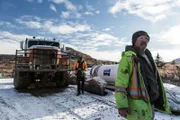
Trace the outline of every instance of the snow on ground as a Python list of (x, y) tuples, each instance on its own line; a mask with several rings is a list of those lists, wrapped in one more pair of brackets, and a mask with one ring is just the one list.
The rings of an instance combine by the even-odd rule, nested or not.
[(180, 95), (180, 87), (170, 84), (164, 83), (164, 87), (168, 89), (166, 90), (169, 90), (176, 93), (179, 97)]
[[(76, 86), (71, 85), (65, 89), (50, 88), (42, 89), (33, 89), (21, 91), (16, 91), (13, 86), (13, 79), (0, 79), (0, 120), (56, 120), (126, 120), (122, 117), (118, 116), (117, 110), (115, 107), (115, 101), (114, 96), (112, 91), (107, 90), (108, 94), (106, 96), (102, 96), (91, 94), (86, 91), (84, 95), (76, 96)], [(180, 120), (180, 116), (170, 115), (164, 114), (156, 111), (155, 118), (157, 120)], [(176, 89), (180, 92), (180, 87)]]

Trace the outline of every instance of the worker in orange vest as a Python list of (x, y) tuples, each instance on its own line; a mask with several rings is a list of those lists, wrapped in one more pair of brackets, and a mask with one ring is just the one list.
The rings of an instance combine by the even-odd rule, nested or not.
[(77, 62), (76, 60), (73, 66), (73, 67), (75, 71), (76, 78), (77, 84), (77, 95), (78, 97), (81, 93), (80, 92), (80, 88), (82, 92), (83, 95), (84, 93), (84, 87), (85, 75), (85, 71), (87, 67), (87, 65), (86, 60), (85, 62), (82, 56), (80, 56)]

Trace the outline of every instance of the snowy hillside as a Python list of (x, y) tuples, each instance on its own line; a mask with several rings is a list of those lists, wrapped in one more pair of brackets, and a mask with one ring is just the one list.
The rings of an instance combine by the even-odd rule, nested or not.
[[(93, 120), (124, 120), (124, 118), (119, 116), (115, 107), (115, 101), (114, 96), (112, 91), (106, 91), (109, 93), (105, 96), (100, 96), (91, 94), (86, 91), (84, 95), (76, 96), (76, 86), (70, 85), (68, 88), (64, 89), (51, 88), (47, 89), (41, 89), (37, 90), (33, 89), (24, 91), (17, 91), (13, 88), (13, 84), (12, 79), (0, 79), (0, 116), (1, 120), (56, 120)], [(180, 120), (180, 116), (170, 115), (165, 114), (156, 112), (155, 117), (156, 120)], [(180, 91), (180, 87), (177, 87), (176, 90)]]

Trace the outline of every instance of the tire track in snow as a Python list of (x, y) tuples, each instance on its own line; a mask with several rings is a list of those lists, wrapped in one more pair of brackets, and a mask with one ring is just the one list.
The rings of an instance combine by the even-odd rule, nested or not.
[(0, 95), (0, 106), (4, 109), (2, 110), (0, 109), (1, 114), (0, 115), (1, 120), (14, 120), (25, 119), (26, 117), (19, 112), (17, 110), (14, 106), (10, 105), (13, 103), (7, 101), (7, 103)]
[(96, 96), (91, 96), (91, 98), (95, 99), (95, 100), (105, 104), (111, 107), (116, 108), (116, 106), (115, 102), (110, 101), (102, 98), (94, 97)]
[[(72, 109), (67, 107), (66, 105), (67, 105), (66, 103), (73, 101), (73, 103), (79, 104), (82, 103), (77, 100), (72, 98), (75, 97), (76, 97), (75, 94), (74, 88), (73, 88), (68, 89), (72, 91), (69, 93), (70, 92), (61, 93), (53, 95), (54, 97), (52, 98), (54, 98), (52, 102), (53, 103), (53, 107), (54, 106), (58, 109), (64, 109), (64, 110), (66, 113), (71, 115), (73, 120), (86, 120), (82, 118), (82, 117), (75, 113), (74, 112)], [(65, 117), (62, 117), (62, 119), (64, 118), (65, 120)]]
[[(57, 103), (58, 105), (62, 107), (63, 105), (68, 111), (69, 112), (80, 119), (81, 120), (89, 119), (94, 117), (100, 113), (97, 113), (105, 110), (108, 109), (108, 110), (116, 108), (115, 107), (115, 103), (111, 101), (107, 101), (100, 96), (96, 96), (96, 95), (92, 97), (89, 98), (89, 93), (86, 92), (84, 95), (76, 96), (75, 95), (76, 92), (74, 91), (70, 92), (74, 94), (68, 95), (66, 95), (70, 97), (65, 98), (68, 100), (66, 101), (65, 101), (61, 103)], [(78, 111), (75, 109), (76, 110), (75, 112), (74, 109), (71, 109), (66, 106), (65, 106), (67, 101), (70, 100), (68, 101), (72, 101), (76, 104), (77, 104), (79, 105), (71, 105), (72, 108), (75, 106), (75, 108), (80, 109), (81, 108), (77, 108), (77, 106), (82, 107), (87, 107), (87, 109), (89, 108), (90, 110), (94, 109), (96, 111), (98, 110), (98, 112), (95, 112), (95, 113), (90, 116), (88, 117), (90, 118), (82, 118), (87, 116), (88, 115), (83, 116), (82, 117), (83, 113), (82, 114), (78, 113), (75, 113)], [(90, 100), (88, 101), (90, 102), (86, 102), (82, 101), (87, 99), (92, 99)], [(83, 100), (78, 100), (78, 99), (82, 99)]]

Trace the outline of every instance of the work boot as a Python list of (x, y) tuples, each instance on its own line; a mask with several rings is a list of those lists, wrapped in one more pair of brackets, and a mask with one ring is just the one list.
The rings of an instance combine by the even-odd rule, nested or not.
[(81, 95), (79, 94), (81, 93), (77, 93), (77, 96)]

